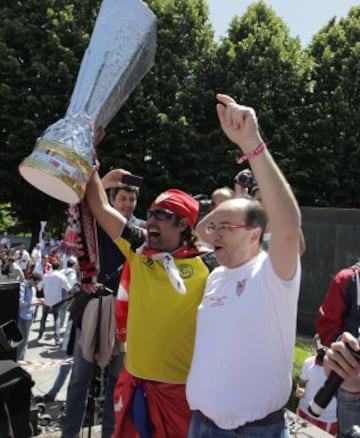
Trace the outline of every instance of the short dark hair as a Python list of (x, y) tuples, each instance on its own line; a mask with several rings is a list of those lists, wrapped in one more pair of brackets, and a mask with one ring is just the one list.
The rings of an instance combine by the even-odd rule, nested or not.
[(246, 195), (243, 197), (249, 200), (245, 209), (245, 225), (260, 227), (261, 228), (260, 243), (264, 242), (263, 241), (263, 237), (267, 224), (267, 216), (264, 208), (261, 203), (250, 196)]
[(109, 189), (109, 197), (112, 199), (114, 199), (119, 191), (122, 190), (126, 191), (130, 193), (134, 193), (136, 195), (136, 199), (138, 197), (139, 193), (139, 187), (128, 185), (123, 185), (118, 187), (112, 188)]
[(54, 261), (53, 261), (51, 265), (53, 270), (55, 270), (59, 269), (60, 266), (60, 262), (56, 260)]
[(30, 276), (30, 280), (31, 279), (35, 282), (40, 282), (42, 280), (42, 276), (41, 273), (37, 272), (32, 272)]
[[(188, 226), (187, 227), (181, 234), (182, 243), (186, 242), (189, 247), (193, 248), (197, 248), (199, 241), (198, 237), (195, 231), (195, 230)], [(178, 215), (175, 215), (174, 225), (177, 226), (181, 223), (179, 222), (184, 218)]]
[(76, 265), (76, 261), (74, 259), (70, 258), (71, 259), (68, 259), (67, 263), (67, 267), (71, 268), (72, 267)]

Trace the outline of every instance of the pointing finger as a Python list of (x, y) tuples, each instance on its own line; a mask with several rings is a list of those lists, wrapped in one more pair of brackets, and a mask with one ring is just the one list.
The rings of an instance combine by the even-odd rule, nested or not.
[(216, 97), (217, 100), (221, 103), (226, 106), (227, 105), (231, 103), (235, 103), (235, 100), (229, 96), (224, 94), (217, 94)]

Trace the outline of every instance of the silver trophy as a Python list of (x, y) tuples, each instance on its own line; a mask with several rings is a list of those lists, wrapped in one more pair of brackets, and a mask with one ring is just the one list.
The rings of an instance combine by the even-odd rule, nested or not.
[(94, 170), (95, 158), (94, 140), (99, 127), (105, 128), (119, 110), (135, 87), (151, 67), (154, 61), (156, 46), (156, 17), (141, 0), (104, 0), (98, 14), (89, 44), (84, 54), (69, 106), (64, 118), (49, 126), (37, 141), (33, 152), (19, 164), (19, 171), (23, 178), (38, 189), (59, 200), (72, 204), (80, 202), (84, 195), (86, 185)]

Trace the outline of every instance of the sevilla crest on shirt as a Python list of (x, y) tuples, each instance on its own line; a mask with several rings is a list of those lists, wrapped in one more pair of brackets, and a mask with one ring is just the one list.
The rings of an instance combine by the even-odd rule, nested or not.
[(236, 288), (236, 292), (237, 296), (241, 296), (245, 288), (247, 279), (243, 279), (243, 280), (237, 282)]

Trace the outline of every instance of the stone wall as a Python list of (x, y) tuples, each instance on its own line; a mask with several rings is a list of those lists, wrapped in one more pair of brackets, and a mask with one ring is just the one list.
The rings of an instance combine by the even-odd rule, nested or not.
[(360, 210), (347, 209), (302, 207), (302, 227), (306, 243), (306, 251), (302, 259), (302, 281), (299, 301), (298, 320), (298, 334), (313, 336), (315, 332), (314, 323), (318, 309), (325, 295), (330, 282), (335, 273), (344, 267), (349, 266), (357, 261), (360, 255)]

